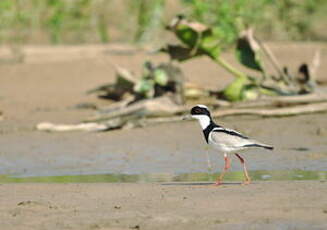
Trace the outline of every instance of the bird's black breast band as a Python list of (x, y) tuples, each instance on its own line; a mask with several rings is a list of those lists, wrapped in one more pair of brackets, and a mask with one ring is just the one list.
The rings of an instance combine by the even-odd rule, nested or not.
[[(208, 143), (209, 140), (208, 140), (210, 132), (213, 130), (213, 132), (222, 132), (228, 134), (228, 135), (237, 136), (244, 139), (249, 139), (248, 137), (244, 136), (241, 134), (232, 130), (225, 129), (220, 126), (216, 124), (212, 121), (210, 121), (210, 123), (203, 131), (206, 142)], [(222, 129), (212, 130), (215, 128), (220, 128)]]
[(207, 143), (208, 143), (208, 140), (210, 132), (215, 128), (219, 127), (221, 127), (217, 125), (212, 121), (210, 121), (210, 124), (206, 127), (207, 128), (203, 130), (204, 136)]

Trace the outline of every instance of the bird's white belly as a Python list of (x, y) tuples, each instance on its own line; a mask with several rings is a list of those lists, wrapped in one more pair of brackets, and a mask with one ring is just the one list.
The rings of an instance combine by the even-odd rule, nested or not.
[(213, 142), (209, 139), (209, 143), (212, 147), (220, 152), (225, 153), (232, 153), (240, 151), (245, 149), (244, 148), (235, 146), (227, 145), (223, 143), (219, 143)]

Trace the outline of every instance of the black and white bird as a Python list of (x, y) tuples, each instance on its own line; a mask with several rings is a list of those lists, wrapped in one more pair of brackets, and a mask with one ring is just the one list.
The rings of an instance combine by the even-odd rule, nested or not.
[(206, 142), (220, 152), (224, 154), (225, 165), (223, 170), (221, 174), (217, 180), (215, 184), (217, 185), (221, 184), (226, 171), (230, 168), (230, 164), (229, 155), (234, 154), (238, 157), (243, 167), (244, 172), (245, 180), (243, 184), (249, 184), (251, 181), (247, 171), (245, 161), (239, 154), (239, 152), (253, 148), (262, 148), (270, 150), (274, 150), (272, 146), (261, 143), (242, 134), (234, 130), (225, 128), (215, 123), (212, 118), (209, 109), (204, 105), (197, 105), (191, 109), (190, 113), (190, 117), (198, 120), (201, 127), (203, 131), (204, 137)]

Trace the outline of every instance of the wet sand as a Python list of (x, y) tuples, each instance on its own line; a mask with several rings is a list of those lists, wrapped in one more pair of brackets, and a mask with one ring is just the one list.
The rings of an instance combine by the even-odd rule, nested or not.
[(97, 183), (83, 184), (5, 184), (0, 186), (1, 207), (0, 211), (1, 225), (0, 229), (10, 230), (29, 229), (106, 229), (110, 230), (127, 229), (260, 229), (274, 230), (278, 229), (315, 230), (327, 228), (327, 198), (326, 194), (327, 182), (258, 182), (248, 186), (242, 186), (236, 183), (223, 185), (219, 187), (204, 183), (144, 184), (101, 184)]
[[(22, 176), (38, 176), (78, 174), (115, 173), (137, 174), (142, 173), (175, 173), (206, 172), (208, 168), (205, 143), (198, 125), (194, 122), (184, 122), (167, 124), (132, 130), (121, 130), (105, 133), (50, 133), (35, 131), (36, 123), (46, 121), (57, 123), (76, 123), (95, 114), (93, 109), (75, 109), (78, 103), (93, 103), (98, 106), (107, 105), (107, 101), (97, 99), (95, 95), (86, 95), (86, 91), (97, 86), (114, 80), (114, 64), (139, 72), (143, 61), (149, 59), (157, 63), (166, 59), (163, 55), (150, 55), (145, 51), (126, 46), (110, 45), (109, 46), (27, 47), (25, 62), (21, 64), (0, 64), (0, 109), (4, 114), (4, 120), (0, 121), (0, 162), (0, 174), (8, 174)], [(258, 117), (246, 116), (229, 117), (218, 120), (218, 123), (238, 130), (251, 137), (275, 146), (275, 152), (253, 150), (246, 154), (250, 170), (290, 170), (294, 169), (311, 170), (325, 170), (327, 163), (327, 117), (325, 113), (301, 116), (263, 119)], [(294, 68), (304, 61), (310, 61), (318, 47), (321, 49), (322, 60), (318, 75), (320, 80), (326, 79), (327, 66), (326, 62), (327, 46), (321, 43), (282, 43), (270, 45), (281, 61)], [(187, 79), (207, 87), (220, 89), (230, 81), (228, 74), (204, 57), (180, 64)], [(208, 150), (212, 169), (215, 173), (222, 168), (222, 157), (212, 150)], [(237, 171), (242, 170), (236, 160), (231, 169)], [(232, 54), (225, 54), (226, 58), (236, 65)]]
[[(82, 133), (78, 132), (58, 133), (47, 133), (35, 131), (28, 131), (3, 134), (0, 140), (1, 151), (0, 156), (0, 174), (8, 174), (20, 176), (40, 176), (78, 174), (123, 173), (127, 174), (160, 173), (169, 173), (173, 174), (180, 173), (207, 172), (210, 166), (213, 172), (221, 171), (223, 164), (223, 156), (212, 149), (208, 150), (198, 124), (194, 121), (159, 125), (142, 129), (122, 130), (105, 133)], [(228, 127), (235, 128), (249, 136), (276, 146), (274, 151), (255, 149), (242, 154), (248, 162), (248, 170), (291, 170), (295, 169), (308, 170), (326, 170), (327, 166), (327, 118), (326, 114), (314, 114), (302, 116), (280, 118), (260, 119), (249, 117), (231, 117), (220, 120), (220, 123)], [(232, 157), (232, 171), (241, 171), (242, 169), (237, 158)], [(208, 166), (206, 152), (208, 151), (210, 159), (210, 165)]]
[[(114, 79), (114, 69), (110, 62), (137, 71), (146, 58), (157, 62), (164, 60), (163, 56), (147, 55), (144, 51), (123, 52), (110, 48), (104, 52), (91, 48), (91, 54), (83, 49), (59, 47), (42, 49), (31, 47), (24, 64), (0, 64), (0, 109), (5, 117), (0, 123), (0, 174), (23, 176), (40, 176), (73, 174), (116, 173), (138, 174), (143, 173), (170, 173), (207, 172), (206, 148), (200, 129), (195, 122), (184, 122), (153, 126), (142, 129), (122, 130), (105, 133), (48, 133), (35, 131), (35, 126), (38, 122), (47, 121), (58, 123), (76, 123), (94, 114), (94, 110), (81, 110), (74, 107), (78, 103), (93, 103), (104, 106), (108, 103), (84, 93), (90, 89)], [(103, 183), (79, 184), (0, 184), (0, 229), (222, 229), (326, 229), (326, 182), (312, 181), (257, 182), (249, 186), (227, 184), (219, 188), (204, 184), (150, 184), (142, 183), (120, 184)], [(274, 152), (256, 150), (245, 154), (250, 170), (316, 170), (325, 171), (327, 167), (327, 114), (323, 113), (291, 117), (262, 119), (257, 117), (244, 116), (221, 118), (220, 123), (276, 147)], [(217, 89), (221, 88), (229, 82), (228, 75), (208, 60), (201, 58), (181, 65), (189, 80)], [(318, 79), (326, 81), (326, 44), (280, 44), (271, 46), (282, 61), (294, 66), (310, 59), (317, 47), (322, 47), (322, 61)], [(217, 173), (222, 167), (222, 156), (209, 149), (212, 171)], [(232, 165), (233, 172), (242, 170), (235, 158)], [(233, 55), (226, 55), (230, 61)]]

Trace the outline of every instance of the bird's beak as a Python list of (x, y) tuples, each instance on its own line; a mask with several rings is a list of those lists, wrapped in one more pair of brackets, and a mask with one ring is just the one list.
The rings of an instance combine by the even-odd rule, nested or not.
[(191, 120), (194, 118), (189, 114), (184, 116), (183, 115), (182, 120)]

